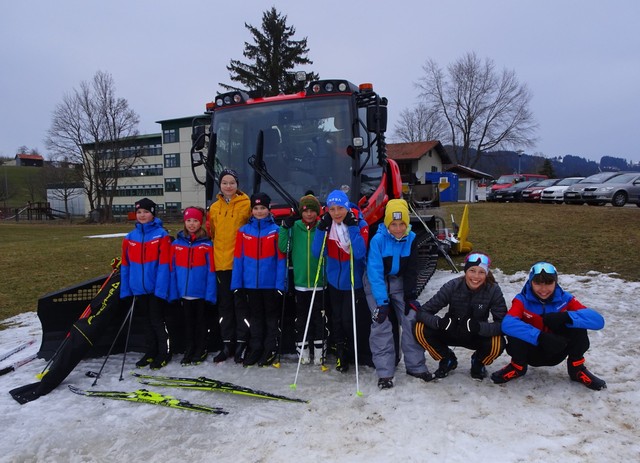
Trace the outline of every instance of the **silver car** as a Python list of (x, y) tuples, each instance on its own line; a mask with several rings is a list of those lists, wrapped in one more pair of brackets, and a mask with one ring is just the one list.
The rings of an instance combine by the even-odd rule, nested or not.
[(589, 176), (571, 186), (565, 190), (563, 196), (565, 204), (585, 204), (582, 195), (583, 189), (588, 186), (603, 183), (611, 178), (621, 174), (621, 172), (600, 172), (600, 173)]
[(630, 173), (623, 173), (612, 178), (600, 184), (592, 185), (587, 185), (582, 192), (582, 198), (588, 205), (603, 205), (609, 203), (616, 207), (623, 207), (627, 202), (634, 203), (640, 208), (640, 172)]

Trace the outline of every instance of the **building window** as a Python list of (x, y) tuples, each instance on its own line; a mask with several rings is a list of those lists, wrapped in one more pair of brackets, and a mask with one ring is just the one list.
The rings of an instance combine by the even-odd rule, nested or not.
[(168, 192), (180, 192), (181, 190), (181, 179), (179, 178), (169, 178), (165, 179), (165, 191)]
[(167, 202), (166, 205), (166, 209), (168, 213), (180, 213), (182, 208), (181, 203), (182, 202)]
[(179, 140), (178, 129), (164, 129), (163, 132), (163, 141), (166, 145), (166, 143), (171, 143), (178, 142)]
[(180, 167), (180, 156), (179, 152), (174, 154), (166, 154), (164, 157), (164, 167), (167, 168), (176, 167)]
[(431, 166), (431, 172), (438, 172), (438, 168), (435, 166)]

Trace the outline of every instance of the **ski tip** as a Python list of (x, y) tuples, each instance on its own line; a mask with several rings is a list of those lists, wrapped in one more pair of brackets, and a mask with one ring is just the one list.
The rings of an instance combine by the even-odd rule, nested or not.
[(325, 365), (322, 365), (321, 367), (321, 371), (325, 372), (329, 370), (329, 367)]
[(35, 375), (36, 379), (41, 380), (42, 380), (42, 379), (46, 373), (46, 370), (45, 372), (39, 373)]
[(281, 365), (280, 364), (279, 362), (276, 362), (271, 365), (275, 368), (278, 368), (279, 369)]
[(297, 389), (297, 385), (294, 383), (295, 384), (290, 384), (290, 389), (295, 390)]

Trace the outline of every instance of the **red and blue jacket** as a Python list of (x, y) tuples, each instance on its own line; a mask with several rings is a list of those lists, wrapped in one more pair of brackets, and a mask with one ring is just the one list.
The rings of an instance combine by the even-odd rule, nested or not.
[(184, 231), (180, 231), (171, 245), (170, 260), (171, 283), (170, 285), (169, 300), (173, 301), (183, 298), (189, 298), (204, 299), (211, 303), (217, 303), (217, 287), (215, 271), (213, 245), (209, 237), (198, 238), (192, 241), (190, 236), (185, 236)]
[(286, 261), (286, 255), (280, 251), (278, 246), (279, 228), (271, 216), (262, 219), (250, 218), (248, 223), (240, 228), (237, 232), (230, 290), (243, 288), (248, 289), (268, 289), (285, 290)]
[[(319, 258), (323, 242), (325, 242), (324, 258), (327, 275), (327, 282), (335, 288), (341, 290), (351, 290), (351, 281), (350, 254), (344, 251), (336, 241), (328, 239), (328, 231), (316, 229), (316, 231), (312, 245), (312, 254)], [(358, 219), (358, 225), (347, 227), (351, 243), (351, 252), (353, 253), (354, 273), (353, 289), (358, 289), (363, 287), (362, 279), (365, 271), (367, 246), (368, 242), (368, 223), (362, 219), (358, 211), (352, 209)]]
[(567, 328), (576, 328), (598, 330), (604, 327), (604, 318), (596, 311), (586, 307), (571, 294), (563, 290), (557, 283), (553, 295), (545, 301), (541, 300), (534, 294), (530, 278), (521, 291), (513, 300), (512, 305), (502, 322), (502, 330), (506, 335), (515, 337), (534, 345), (538, 346), (538, 338), (541, 332), (549, 330), (544, 326), (542, 316), (547, 313), (568, 312), (572, 322)]
[(160, 219), (155, 218), (151, 222), (143, 224), (137, 222), (134, 229), (126, 235), (122, 243), (121, 280), (120, 293), (121, 297), (136, 296), (148, 294), (155, 294), (159, 297), (166, 298), (168, 294), (169, 282), (169, 263), (171, 240)]

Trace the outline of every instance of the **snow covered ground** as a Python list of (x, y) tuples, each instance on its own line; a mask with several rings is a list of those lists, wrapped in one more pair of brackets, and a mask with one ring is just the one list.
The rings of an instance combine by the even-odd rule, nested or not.
[[(85, 372), (98, 370), (104, 359), (84, 360), (55, 391), (21, 407), (6, 391), (34, 381), (46, 361), (38, 359), (0, 378), (0, 408), (0, 462), (150, 462), (279, 462), (283, 461), (372, 462), (480, 462), (551, 461), (574, 462), (639, 461), (640, 451), (640, 394), (637, 389), (640, 375), (639, 317), (640, 283), (624, 281), (591, 271), (588, 275), (560, 275), (560, 285), (603, 314), (607, 325), (600, 332), (590, 332), (591, 348), (586, 357), (589, 369), (606, 380), (609, 388), (597, 393), (568, 380), (564, 363), (555, 367), (531, 368), (526, 376), (506, 385), (473, 381), (468, 374), (470, 353), (463, 348), (455, 348), (461, 365), (445, 379), (428, 383), (406, 376), (401, 362), (393, 390), (378, 391), (375, 370), (361, 366), (359, 380), (363, 397), (356, 396), (355, 370), (343, 375), (333, 369), (323, 372), (313, 366), (301, 366), (296, 392), (290, 389), (298, 365), (292, 356), (282, 363), (281, 368), (246, 368), (230, 363), (183, 367), (175, 360), (159, 373), (167, 375), (204, 376), (280, 394), (309, 399), (309, 404), (276, 402), (213, 392), (150, 388), (195, 403), (222, 407), (229, 411), (227, 416), (209, 415), (148, 405), (78, 396), (68, 390), (69, 383), (85, 389), (131, 391), (142, 387), (129, 375), (138, 354), (128, 355), (124, 381), (119, 381), (122, 355), (112, 357), (95, 388)], [(0, 332), (0, 354), (31, 336), (40, 337), (40, 324), (34, 312), (11, 318), (12, 327)], [(527, 274), (506, 275), (498, 270), (494, 272), (508, 302), (521, 288)], [(443, 283), (454, 276), (451, 272), (437, 271), (421, 298), (422, 302), (432, 295)], [(0, 367), (37, 350), (37, 345), (4, 361)], [(494, 372), (509, 360), (505, 353), (488, 370)], [(434, 360), (427, 359), (431, 372), (436, 368)]]

